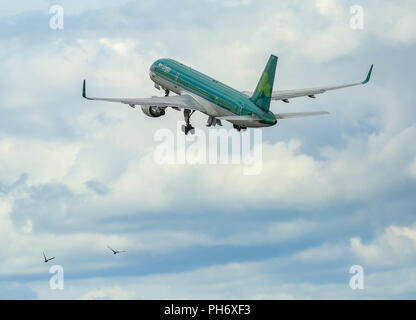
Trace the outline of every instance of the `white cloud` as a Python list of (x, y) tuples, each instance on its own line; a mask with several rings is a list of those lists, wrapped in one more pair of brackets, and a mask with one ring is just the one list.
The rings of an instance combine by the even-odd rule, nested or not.
[[(0, 13), (0, 17), (5, 16), (5, 17), (10, 16), (17, 15), (25, 13), (34, 12), (48, 14), (50, 7), (54, 4), (62, 5), (64, 9), (65, 15), (74, 15), (79, 14), (86, 11), (94, 9), (99, 9), (105, 7), (114, 7), (114, 1), (110, 0), (92, 0), (87, 2), (83, 1), (76, 0), (70, 1), (56, 1), (56, 3), (51, 4), (51, 2), (47, 0), (33, 0), (29, 1), (24, 1), (23, 5), (22, 2), (7, 2), (3, 3), (2, 10)], [(123, 5), (123, 4), (128, 2), (128, 0), (122, 0), (117, 2), (117, 6)]]
[(316, 5), (318, 8), (320, 13), (325, 16), (333, 17), (337, 18), (340, 15), (345, 12), (345, 11), (340, 2), (339, 1), (329, 0), (316, 0)]
[(414, 177), (416, 177), (416, 155), (412, 162), (409, 166), (409, 170), (410, 174)]
[(297, 256), (299, 260), (304, 262), (308, 261), (309, 262), (313, 261), (317, 262), (317, 261), (321, 262), (326, 261), (336, 261), (342, 258), (345, 258), (345, 254), (348, 248), (342, 244), (330, 244), (326, 243), (318, 247), (315, 247), (304, 250), (300, 252)]
[[(188, 208), (201, 206), (217, 208), (227, 205), (233, 208), (263, 206), (303, 208), (331, 205), (336, 203), (375, 198), (408, 177), (408, 165), (414, 158), (414, 153), (408, 146), (416, 134), (416, 127), (412, 126), (391, 137), (384, 135), (371, 135), (367, 141), (360, 138), (349, 138), (346, 149), (324, 147), (321, 160), (302, 153), (300, 141), (278, 142), (274, 144), (263, 143), (262, 171), (259, 176), (243, 176), (244, 165), (160, 165), (154, 162), (153, 155), (156, 145), (151, 138), (151, 131), (147, 131), (148, 138), (139, 143), (134, 139), (128, 139), (118, 143), (119, 139), (128, 132), (134, 133), (136, 126), (136, 119), (127, 121), (127, 113), (123, 121), (112, 126), (100, 126), (98, 136), (93, 133), (84, 137), (85, 141), (80, 144), (67, 145), (35, 140), (3, 139), (0, 143), (0, 149), (5, 155), (0, 161), (2, 178), (11, 183), (24, 173), (29, 173), (28, 180), (29, 185), (53, 182), (64, 184), (77, 194), (86, 194), (86, 181), (100, 181), (111, 191), (106, 195), (92, 196), (87, 201), (89, 206), (105, 209), (117, 206), (121, 209), (130, 211), (163, 210), (180, 205), (188, 189), (197, 188), (199, 197), (191, 197), (187, 200)], [(213, 193), (217, 195), (214, 203), (208, 195)], [(118, 158), (111, 157), (116, 151)], [(153, 185), (153, 181), (158, 181), (157, 187)], [(145, 146), (146, 154), (140, 151)]]
[(217, 3), (225, 7), (231, 8), (235, 8), (237, 7), (250, 5), (252, 3), (251, 0), (219, 0), (221, 1), (215, 0), (209, 0), (209, 2), (216, 3)]
[(406, 1), (400, 5), (393, 3), (386, 2), (381, 4), (378, 1), (365, 11), (369, 19), (368, 26), (371, 32), (375, 33), (379, 37), (389, 43), (396, 46), (399, 44), (404, 44), (411, 45), (416, 39), (416, 16), (415, 9), (416, 9), (414, 1)]
[(369, 265), (386, 266), (393, 266), (402, 265), (416, 260), (416, 225), (408, 227), (401, 227), (393, 225), (386, 228), (383, 233), (378, 236), (368, 244), (364, 244), (360, 238), (352, 238), (350, 242), (350, 247), (353, 253)]
[(133, 296), (131, 292), (127, 292), (119, 287), (107, 287), (99, 289), (90, 291), (85, 294), (80, 299), (87, 300), (107, 299), (112, 300), (125, 300), (133, 298)]
[(48, 142), (35, 139), (4, 138), (0, 140), (0, 174), (2, 181), (9, 184), (16, 180), (22, 174), (29, 173), (29, 184), (35, 185), (53, 181), (61, 181), (75, 163), (77, 155), (82, 146), (72, 143), (65, 144), (54, 142)]
[(227, 236), (223, 239), (219, 240), (217, 243), (231, 245), (252, 245), (278, 243), (286, 243), (292, 240), (298, 240), (315, 232), (316, 232), (319, 227), (316, 223), (304, 220), (295, 220), (291, 221), (287, 221), (270, 223), (264, 226), (257, 227), (255, 231), (247, 232), (235, 232), (234, 234)]
[[(82, 79), (87, 78), (87, 93), (95, 95), (128, 96), (149, 96), (156, 93), (148, 76), (148, 67), (158, 57), (179, 55), (187, 63), (238, 88), (249, 89), (254, 86), (270, 52), (295, 59), (296, 63), (286, 64), (295, 82), (308, 72), (295, 66), (304, 58), (320, 66), (334, 59), (354, 57), (374, 33), (388, 41), (387, 46), (414, 43), (413, 12), (393, 5), (391, 20), (379, 19), (378, 13), (390, 7), (377, 3), (378, 10), (366, 6), (366, 25), (362, 34), (349, 29), (349, 10), (339, 1), (319, 1), (299, 7), (278, 3), (252, 7), (248, 1), (228, 1), (220, 4), (233, 7), (227, 20), (220, 17), (207, 27), (190, 28), (186, 23), (175, 22), (174, 34), (181, 34), (180, 45), (163, 25), (120, 36), (103, 31), (89, 36), (80, 31), (82, 39), (70, 40), (70, 36), (49, 42), (50, 38), (31, 47), (17, 39), (1, 41), (10, 53), (1, 62), (4, 78), (0, 99), (2, 112), (8, 115), (11, 123), (0, 139), (0, 187), (5, 189), (0, 198), (0, 240), (8, 245), (0, 252), (0, 274), (7, 277), (42, 274), (47, 271), (41, 260), (42, 249), (55, 256), (70, 272), (84, 272), (129, 267), (123, 260), (108, 260), (107, 243), (137, 255), (161, 255), (195, 247), (253, 246), (288, 243), (330, 229), (327, 224), (309, 220), (329, 208), (386, 201), (411, 175), (416, 176), (416, 157), (412, 147), (416, 133), (411, 111), (413, 106), (391, 89), (381, 86), (362, 94), (363, 104), (346, 108), (346, 102), (340, 101), (334, 108), (346, 122), (356, 124), (361, 121), (374, 125), (377, 133), (347, 132), (339, 146), (324, 141), (322, 150), (307, 154), (308, 137), (280, 141), (279, 129), (264, 144), (262, 174), (252, 177), (243, 176), (243, 166), (160, 166), (153, 162), (154, 132), (159, 127), (174, 128), (182, 115), (173, 111), (165, 118), (151, 119), (123, 105), (88, 102), (80, 98)], [(99, 299), (182, 297), (227, 298), (265, 298), (356, 297), (345, 284), (333, 283), (322, 285), (306, 281), (296, 284), (291, 274), (277, 275), (281, 262), (267, 260), (261, 263), (228, 264), (181, 273), (133, 277), (119, 283), (113, 278), (73, 280), (76, 290), (67, 285), (64, 295), (77, 298)], [(374, 266), (396, 266), (412, 264), (416, 228), (391, 226), (367, 243), (355, 237), (351, 240), (349, 253)], [(240, 211), (255, 215), (263, 209), (276, 210), (274, 221), (258, 221), (245, 230), (235, 230), (235, 225), (223, 226), (222, 234), (163, 225), (145, 230), (146, 225), (131, 233), (130, 219), (143, 217), (144, 224), (166, 211), (189, 215), (199, 224), (200, 211), (220, 211), (240, 220)], [(292, 254), (287, 260), (302, 264), (338, 261), (348, 249), (348, 243), (324, 243)], [(24, 115), (30, 124), (49, 129), (50, 135), (34, 136), (34, 129), (26, 125), (23, 133), (14, 126)], [(68, 195), (36, 198), (50, 184), (69, 188)], [(233, 10), (247, 10), (251, 19), (240, 18), (244, 23), (233, 24)], [(109, 191), (98, 195), (85, 184), (94, 180)], [(290, 219), (279, 216), (281, 209), (292, 209), (303, 218)], [(393, 281), (370, 289), (369, 295), (395, 286)], [(41, 297), (54, 297), (45, 283), (38, 291)], [(67, 14), (77, 14), (89, 8), (65, 7)], [(29, 174), (19, 187), (10, 188), (23, 173)], [(383, 275), (369, 274), (369, 280), (378, 283)], [(203, 126), (204, 116), (195, 116), (196, 123)], [(275, 270), (265, 274), (270, 263)], [(400, 292), (409, 292), (411, 288), (404, 286)], [(107, 218), (111, 223), (100, 229)], [(167, 215), (158, 217), (170, 221)], [(25, 210), (19, 207), (24, 200)], [(210, 39), (202, 44), (200, 39)]]
[[(138, 161), (133, 162), (122, 178), (112, 185), (113, 195), (123, 198), (123, 202), (137, 207), (146, 205), (146, 199), (152, 199), (152, 203), (157, 206), (175, 206), (191, 185), (198, 186), (199, 195), (217, 194), (215, 204), (206, 196), (188, 199), (189, 206), (202, 204), (217, 207), (225, 204), (237, 208), (246, 206), (253, 207), (263, 203), (277, 207), (285, 207), (304, 208), (310, 206), (330, 205), (336, 202), (369, 199), (378, 196), (407, 177), (406, 165), (414, 155), (408, 147), (416, 133), (416, 127), (411, 127), (392, 137), (372, 135), (366, 142), (361, 139), (349, 139), (346, 149), (325, 148), (323, 152), (324, 160), (318, 160), (300, 152), (300, 141), (292, 140), (288, 143), (263, 144), (263, 169), (260, 175), (251, 177), (242, 175), (242, 165), (233, 167), (217, 165), (198, 166), (186, 165), (161, 166), (154, 163), (150, 154)], [(161, 183), (157, 189), (147, 188), (155, 178)], [(141, 190), (141, 195), (137, 195), (137, 190)], [(169, 186), (175, 185), (174, 189)]]
[[(365, 290), (352, 290), (349, 286), (349, 265), (331, 272), (338, 280), (321, 283), (308, 281), (308, 275), (312, 277), (316, 274), (310, 269), (301, 270), (302, 274), (302, 280), (294, 273), (280, 267), (287, 264), (285, 259), (270, 259), (259, 262), (243, 262), (211, 266), (185, 272), (132, 277), (114, 278), (97, 278), (78, 280), (70, 280), (70, 288), (63, 291), (59, 297), (65, 299), (121, 299), (125, 298), (140, 299), (283, 299), (361, 299), (382, 298), (387, 292), (392, 296), (413, 293), (416, 279), (416, 268), (404, 268), (392, 271), (373, 272), (365, 268)], [(30, 287), (37, 292), (41, 299), (55, 299), (57, 294), (39, 283), (31, 283)], [(325, 266), (319, 264), (318, 269), (323, 268), (318, 273), (321, 277), (325, 272)], [(298, 263), (286, 265), (288, 269), (297, 267)], [(105, 288), (101, 285), (104, 281), (108, 284)]]

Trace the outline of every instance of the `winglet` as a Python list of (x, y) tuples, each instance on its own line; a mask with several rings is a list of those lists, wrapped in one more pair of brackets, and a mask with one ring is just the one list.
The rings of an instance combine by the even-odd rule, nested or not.
[(371, 75), (373, 68), (373, 64), (372, 64), (369, 71), (367, 76), (365, 80), (361, 83), (364, 84), (368, 83), (371, 77)]
[(83, 82), (83, 87), (82, 96), (83, 98), (87, 98), (86, 95), (86, 83), (85, 78)]

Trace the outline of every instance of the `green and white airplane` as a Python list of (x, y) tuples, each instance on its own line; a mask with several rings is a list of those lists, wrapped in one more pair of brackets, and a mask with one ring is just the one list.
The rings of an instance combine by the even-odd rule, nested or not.
[[(281, 100), (289, 104), (289, 99), (305, 96), (315, 99), (315, 95), (331, 90), (366, 84), (370, 79), (373, 68), (372, 64), (365, 81), (343, 85), (293, 90), (273, 91), (273, 86), (277, 61), (278, 59), (275, 55), (271, 55), (254, 92), (241, 92), (172, 59), (159, 59), (150, 66), (150, 77), (157, 89), (165, 89), (165, 97), (139, 98), (92, 98), (86, 96), (86, 87), (84, 79), (82, 96), (89, 100), (97, 100), (127, 104), (133, 108), (137, 105), (141, 106), (143, 112), (150, 117), (159, 117), (165, 115), (166, 108), (170, 107), (179, 111), (183, 108), (186, 125), (182, 126), (182, 131), (186, 134), (195, 132), (194, 128), (190, 123), (190, 117), (197, 110), (209, 116), (207, 126), (222, 125), (221, 121), (226, 120), (232, 123), (235, 129), (239, 131), (251, 127), (268, 127), (276, 124), (279, 119), (329, 114), (325, 111), (292, 113), (274, 113), (270, 111), (270, 100)], [(175, 92), (176, 96), (169, 96), (169, 92)]]

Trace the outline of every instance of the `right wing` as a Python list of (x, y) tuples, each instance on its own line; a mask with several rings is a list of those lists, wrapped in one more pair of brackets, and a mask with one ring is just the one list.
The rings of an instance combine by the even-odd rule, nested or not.
[(132, 108), (136, 105), (142, 106), (163, 107), (161, 108), (169, 107), (194, 110), (200, 111), (204, 111), (203, 107), (198, 103), (195, 99), (188, 95), (158, 97), (146, 98), (107, 98), (87, 97), (86, 92), (86, 84), (85, 79), (83, 83), (83, 88), (82, 97), (88, 100), (94, 100), (110, 102), (116, 102), (130, 105)]
[[(321, 94), (327, 91), (345, 88), (354, 86), (363, 85), (369, 82), (373, 68), (372, 64), (365, 80), (361, 82), (354, 83), (335, 86), (331, 86), (312, 88), (303, 89), (287, 90), (273, 91), (271, 98), (273, 100), (281, 100), (287, 103), (289, 102), (289, 99), (298, 97), (307, 96), (314, 99), (316, 94)], [(248, 96), (252, 96), (252, 92), (242, 92)]]

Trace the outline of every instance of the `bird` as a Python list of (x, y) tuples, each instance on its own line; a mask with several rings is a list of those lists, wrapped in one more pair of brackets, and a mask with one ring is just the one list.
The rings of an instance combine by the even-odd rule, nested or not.
[(112, 254), (116, 254), (125, 252), (127, 252), (123, 250), (121, 251), (115, 250), (111, 248), (111, 247), (107, 245), (107, 247), (114, 253)]
[(46, 257), (44, 252), (43, 251), (44, 262), (46, 263), (51, 260), (55, 259), (55, 257), (47, 258)]

